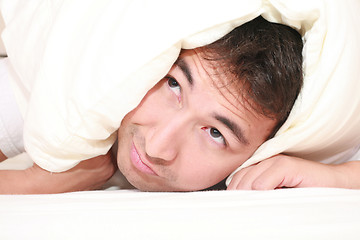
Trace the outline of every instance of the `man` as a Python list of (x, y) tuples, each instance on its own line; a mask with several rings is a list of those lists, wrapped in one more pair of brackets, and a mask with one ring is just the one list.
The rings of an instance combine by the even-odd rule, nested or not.
[[(273, 135), (286, 119), (302, 86), (302, 37), (294, 30), (285, 26), (267, 22), (261, 16), (254, 20), (237, 28), (221, 39), (207, 46), (191, 50), (183, 50), (178, 59), (167, 75), (151, 89), (136, 108), (125, 116), (118, 131), (118, 149), (117, 162), (120, 170), (133, 186), (146, 191), (191, 191), (207, 188), (221, 181), (252, 155), (261, 144)], [(96, 188), (113, 174), (114, 169), (109, 154), (79, 163), (81, 164), (64, 173), (51, 174), (36, 166), (24, 171), (4, 171), (0, 173), (1, 182), (0, 188), (2, 192), (24, 193), (39, 192), (61, 192)]]
[(209, 187), (224, 179), (238, 166), (251, 156), (256, 149), (276, 131), (286, 118), (300, 90), (302, 82), (301, 36), (296, 32), (288, 27), (269, 23), (260, 17), (238, 28), (220, 40), (203, 48), (183, 51), (166, 77), (150, 90), (138, 107), (125, 117), (119, 131), (119, 143), (118, 164), (121, 171), (132, 184), (141, 190), (182, 191), (197, 190)]

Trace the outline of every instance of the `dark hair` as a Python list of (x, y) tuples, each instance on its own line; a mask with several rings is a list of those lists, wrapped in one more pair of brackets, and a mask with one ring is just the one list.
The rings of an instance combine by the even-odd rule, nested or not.
[(260, 16), (238, 27), (217, 41), (204, 47), (204, 59), (214, 61), (216, 65), (220, 64), (221, 73), (231, 77), (221, 82), (227, 85), (231, 84), (238, 94), (249, 102), (251, 107), (256, 111), (269, 118), (276, 119), (278, 123), (274, 130), (273, 135), (286, 120), (301, 89), (303, 83), (302, 60), (302, 50), (303, 44), (301, 36), (297, 31), (287, 26), (275, 23), (270, 23)]

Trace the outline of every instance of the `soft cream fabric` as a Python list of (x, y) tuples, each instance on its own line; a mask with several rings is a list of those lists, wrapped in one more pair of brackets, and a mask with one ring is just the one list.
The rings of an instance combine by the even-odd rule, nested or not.
[(15, 96), (14, 96), (12, 88), (10, 84), (8, 59), (3, 57), (0, 61), (0, 92), (1, 90), (0, 99), (0, 150), (5, 156), (9, 158), (17, 155), (24, 152), (23, 137), (23, 119), (17, 105)]
[(23, 84), (20, 88), (32, 93), (27, 96), (29, 104), (25, 120), (25, 146), (32, 159), (40, 166), (51, 171), (64, 171), (74, 166), (80, 161), (106, 152), (115, 140), (115, 132), (125, 114), (137, 105), (148, 89), (166, 74), (177, 57), (181, 48), (193, 48), (207, 44), (219, 38), (237, 26), (261, 14), (268, 20), (290, 25), (300, 31), (304, 35), (305, 81), (304, 88), (288, 120), (273, 139), (265, 143), (243, 166), (250, 165), (282, 151), (319, 161), (344, 152), (360, 143), (360, 83), (357, 79), (360, 74), (360, 29), (355, 25), (359, 22), (360, 2), (356, 0), (232, 0), (219, 2), (199, 1), (149, 1), (132, 1), (88, 0), (85, 5), (82, 0), (50, 0), (46, 1), (2, 0), (1, 8), (7, 25), (3, 37), (8, 55)]
[[(0, 40), (0, 57), (5, 56), (6, 56), (6, 52), (5, 47), (1, 39)], [(0, 33), (2, 32), (5, 26), (4, 21), (1, 14), (0, 15)]]
[[(27, 97), (29, 104), (25, 119), (24, 137), (26, 150), (37, 164), (50, 171), (63, 171), (72, 167), (82, 160), (107, 152), (115, 139), (114, 133), (119, 126), (123, 116), (138, 104), (147, 91), (151, 87), (167, 73), (182, 47), (196, 47), (218, 39), (237, 25), (258, 15), (260, 1), (254, 1), (236, 10), (230, 5), (213, 5), (203, 13), (203, 5), (209, 5), (208, 1), (182, 1), (175, 7), (173, 1), (126, 1), (90, 0), (85, 2), (80, 0), (48, 1), (25, 1), (3, 0), (1, 8), (7, 27), (3, 34), (7, 52), (23, 84), (18, 88), (27, 93), (32, 92)], [(239, 15), (243, 17), (233, 22)]]

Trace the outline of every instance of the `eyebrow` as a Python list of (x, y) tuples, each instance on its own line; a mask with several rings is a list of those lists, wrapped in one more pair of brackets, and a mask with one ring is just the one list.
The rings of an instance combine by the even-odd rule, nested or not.
[(214, 114), (214, 118), (226, 126), (236, 137), (239, 141), (245, 145), (249, 145), (249, 141), (245, 136), (241, 127), (234, 122), (227, 118), (223, 116), (216, 114)]
[(193, 86), (193, 81), (194, 83), (191, 71), (187, 63), (183, 59), (179, 57), (174, 64), (178, 66), (182, 71), (186, 78), (190, 86)]

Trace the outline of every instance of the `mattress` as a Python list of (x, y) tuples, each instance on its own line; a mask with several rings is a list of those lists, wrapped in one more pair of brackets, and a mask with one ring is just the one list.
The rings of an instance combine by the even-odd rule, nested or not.
[(216, 191), (177, 193), (156, 193), (140, 192), (136, 190), (124, 190), (81, 192), (51, 195), (0, 195), (0, 239), (158, 239), (288, 239), (360, 239), (360, 191), (356, 190), (307, 188), (308, 189), (283, 189), (272, 191)]
[[(60, 194), (26, 195), (0, 195), (0, 239), (151, 239), (278, 239), (360, 239), (360, 190), (325, 188), (315, 188), (281, 189), (269, 191), (209, 191), (172, 193), (168, 192), (143, 192), (133, 189), (120, 189), (109, 181), (106, 190), (77, 192)], [(20, 169), (33, 164), (25, 153), (0, 164), (0, 168)]]

